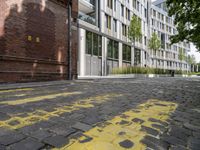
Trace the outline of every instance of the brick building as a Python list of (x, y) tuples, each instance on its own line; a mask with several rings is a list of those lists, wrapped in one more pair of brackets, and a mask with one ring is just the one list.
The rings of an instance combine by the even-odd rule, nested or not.
[[(18, 82), (31, 81), (52, 80), (56, 80), (67, 79), (68, 75), (68, 39), (67, 10), (67, 0), (0, 0), (0, 82)], [(72, 77), (77, 77), (77, 60), (78, 32), (77, 27), (78, 5), (78, 0), (72, 0), (72, 19), (73, 17), (71, 41), (72, 59), (71, 65), (72, 67)]]

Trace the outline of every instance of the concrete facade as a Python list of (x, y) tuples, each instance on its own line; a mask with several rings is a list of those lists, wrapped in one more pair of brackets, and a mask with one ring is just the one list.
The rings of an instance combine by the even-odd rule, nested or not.
[[(173, 23), (173, 18), (169, 17), (163, 6), (165, 1), (157, 1), (153, 3), (149, 0), (108, 0), (104, 1), (92, 0), (79, 0), (79, 34), (81, 35), (79, 49), (79, 76), (98, 75), (106, 75), (111, 74), (113, 68), (132, 66), (149, 67), (172, 70), (189, 70), (187, 62), (179, 60), (179, 49), (182, 48), (186, 56), (190, 49), (190, 44), (185, 42), (169, 46), (169, 36), (175, 34), (176, 30)], [(134, 47), (128, 37), (128, 29), (130, 24), (130, 20), (134, 14), (141, 20), (142, 27), (142, 39), (136, 42)], [(148, 47), (148, 42), (153, 32), (157, 33), (161, 40), (163, 45), (161, 49), (155, 54)], [(98, 48), (100, 47), (101, 55), (91, 52), (90, 47), (94, 50), (96, 42), (86, 42), (89, 41), (93, 41), (93, 38), (88, 38), (87, 33), (97, 35), (101, 37), (101, 43), (98, 43)], [(159, 20), (157, 14), (163, 15), (163, 19)], [(154, 25), (155, 19), (157, 20), (156, 25), (159, 24), (159, 26)], [(157, 18), (154, 17), (154, 10), (156, 13)], [(160, 24), (165, 27), (160, 29)], [(169, 19), (171, 23), (168, 22)]]

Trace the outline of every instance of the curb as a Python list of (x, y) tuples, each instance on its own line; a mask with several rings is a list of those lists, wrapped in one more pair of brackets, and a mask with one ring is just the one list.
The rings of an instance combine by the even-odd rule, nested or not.
[(7, 84), (3, 83), (5, 84), (0, 84), (1, 88), (0, 86), (0, 90), (9, 90), (16, 89), (27, 88), (40, 87), (49, 86), (62, 85), (66, 84), (67, 85), (71, 85), (72, 82), (63, 80), (61, 81), (53, 81), (41, 82), (37, 82), (21, 83), (9, 83)]

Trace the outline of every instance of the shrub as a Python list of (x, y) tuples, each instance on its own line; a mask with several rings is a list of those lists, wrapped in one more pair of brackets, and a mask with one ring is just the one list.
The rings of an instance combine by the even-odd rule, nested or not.
[[(112, 70), (112, 74), (171, 74), (171, 70), (162, 69), (156, 68), (142, 67), (128, 66), (130, 67), (115, 68)], [(177, 70), (176, 69), (175, 74), (184, 74), (188, 72), (185, 71)]]

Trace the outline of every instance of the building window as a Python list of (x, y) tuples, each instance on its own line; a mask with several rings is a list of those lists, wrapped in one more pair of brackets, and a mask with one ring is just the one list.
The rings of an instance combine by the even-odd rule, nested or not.
[(123, 36), (127, 36), (127, 28), (125, 24), (122, 24), (122, 34)]
[(156, 17), (156, 12), (157, 11), (153, 10), (153, 16)]
[(133, 8), (137, 9), (136, 8), (136, 2), (137, 4), (136, 0), (133, 0)]
[(94, 33), (87, 31), (86, 32), (86, 54), (88, 54), (98, 56), (102, 56), (102, 37)]
[(108, 38), (107, 49), (107, 57), (110, 59), (118, 59), (119, 49), (119, 43), (113, 40), (109, 39)]
[(144, 13), (146, 19), (147, 17), (147, 10), (148, 9), (144, 8)]
[(127, 45), (123, 44), (123, 61), (128, 62), (130, 63), (131, 61), (131, 47)]
[(106, 27), (109, 29), (111, 29), (111, 16), (110, 16), (106, 14), (105, 13), (106, 21)]
[(113, 7), (113, 2), (112, 1), (114, 0), (107, 0), (107, 5), (111, 10)]
[(134, 63), (134, 65), (138, 65), (141, 64), (141, 50), (137, 49), (135, 49)]
[(124, 7), (121, 3), (121, 16), (124, 17)]
[(140, 9), (140, 4), (137, 0), (137, 10), (139, 13)]
[(117, 20), (115, 19), (113, 19), (113, 24), (114, 32), (117, 32)]
[(130, 10), (128, 9), (126, 9), (126, 19), (130, 21)]
[(117, 5), (117, 0), (114, 0), (114, 11), (116, 11)]

